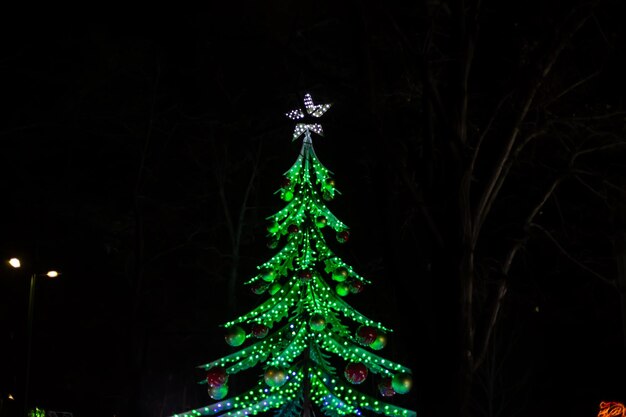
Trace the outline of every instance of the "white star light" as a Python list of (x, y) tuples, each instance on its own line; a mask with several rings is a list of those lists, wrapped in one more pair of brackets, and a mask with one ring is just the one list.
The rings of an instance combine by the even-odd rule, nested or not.
[(311, 95), (307, 93), (304, 98), (305, 107), (308, 114), (314, 117), (320, 117), (330, 108), (332, 104), (314, 105)]
[[(304, 103), (307, 114), (313, 117), (320, 118), (333, 104), (321, 104), (317, 105), (313, 103), (312, 96), (308, 93), (304, 97)], [(297, 123), (294, 129), (292, 141), (297, 139), (300, 136), (307, 131), (311, 131), (323, 137), (322, 125), (318, 124)], [(296, 109), (286, 113), (286, 116), (293, 120), (298, 120), (305, 117), (304, 112), (300, 109)]]

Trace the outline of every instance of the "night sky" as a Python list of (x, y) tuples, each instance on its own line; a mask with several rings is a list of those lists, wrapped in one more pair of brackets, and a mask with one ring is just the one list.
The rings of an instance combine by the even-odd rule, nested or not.
[[(1, 256), (22, 258), (23, 268), (15, 271), (5, 264), (0, 273), (0, 396), (0, 417), (19, 415), (24, 386), (29, 275), (55, 269), (63, 272), (57, 280), (36, 280), (30, 386), (30, 400), (46, 409), (73, 412), (75, 417), (161, 417), (210, 403), (196, 367), (228, 353), (220, 325), (257, 304), (258, 298), (242, 285), (271, 254), (265, 242), (265, 219), (283, 206), (276, 192), (283, 174), (297, 158), (300, 142), (291, 142), (293, 124), (284, 113), (302, 106), (303, 93), (310, 92), (316, 102), (334, 104), (321, 121), (326, 135), (313, 140), (320, 161), (334, 173), (341, 194), (329, 207), (352, 231), (351, 241), (338, 252), (374, 284), (349, 303), (395, 330), (384, 355), (414, 369), (414, 389), (402, 402), (425, 417), (445, 415), (447, 381), (440, 360), (450, 348), (439, 330), (449, 322), (447, 286), (429, 282), (431, 259), (445, 259), (421, 214), (425, 208), (435, 213), (434, 221), (455, 228), (446, 218), (452, 200), (441, 199), (457, 166), (442, 164), (429, 174), (417, 161), (427, 160), (428, 145), (413, 147), (414, 139), (427, 136), (419, 53), (429, 38), (442, 43), (430, 56), (434, 77), (444, 80), (454, 32), (447, 32), (444, 5), (432, 20), (423, 14), (422, 2), (410, 7), (398, 2), (220, 2), (219, 6), (132, 9), (109, 6), (80, 9), (21, 10), (3, 15), (0, 67), (0, 90), (3, 106), (0, 129)], [(566, 180), (537, 220), (550, 234), (533, 231), (511, 270), (511, 284), (494, 339), (496, 348), (491, 377), (476, 383), (487, 392), (490, 382), (498, 387), (490, 410), (480, 387), (475, 395), (477, 416), (596, 416), (600, 401), (626, 401), (626, 352), (616, 280), (619, 270), (614, 243), (620, 234), (614, 221), (623, 191), (618, 185), (610, 198), (598, 190), (600, 185), (625, 183), (622, 147), (585, 161), (580, 170), (593, 170), (587, 183)], [(579, 80), (594, 74), (568, 97), (528, 115), (529, 125), (558, 119), (548, 127), (559, 132), (522, 155), (498, 205), (486, 223), (478, 253), (481, 274), (492, 269), (507, 244), (527, 235), (513, 222), (540, 193), (542, 179), (565, 166), (563, 150), (590, 143), (573, 138), (582, 131), (564, 117), (607, 114), (597, 138), (624, 139), (626, 44), (623, 3), (603, 1), (570, 44), (539, 92), (537, 102), (546, 103)], [(480, 35), (470, 79), (469, 135), (476, 135), (503, 93), (521, 85), (526, 66), (549, 44), (561, 19), (575, 8), (555, 2), (518, 2), (505, 9), (494, 1), (483, 3)], [(423, 207), (411, 197), (404, 173), (415, 172), (417, 188), (425, 191)], [(434, 176), (443, 179), (429, 191), (418, 180)], [(229, 223), (240, 229), (236, 258)], [(234, 297), (229, 297), (229, 277), (238, 275)], [(478, 167), (476, 184), (489, 169)]]

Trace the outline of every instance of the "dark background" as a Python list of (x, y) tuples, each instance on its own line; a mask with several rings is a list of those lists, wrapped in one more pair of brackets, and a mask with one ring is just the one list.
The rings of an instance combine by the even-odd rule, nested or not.
[[(295, 161), (301, 141), (291, 142), (292, 122), (283, 114), (302, 105), (303, 93), (311, 92), (316, 103), (335, 103), (322, 120), (326, 137), (314, 137), (316, 153), (335, 175), (341, 195), (329, 207), (353, 231), (350, 243), (337, 251), (374, 285), (350, 302), (367, 316), (380, 320), (395, 330), (384, 355), (414, 369), (415, 387), (401, 402), (427, 417), (435, 396), (445, 399), (446, 382), (436, 378), (438, 362), (428, 359), (439, 347), (430, 327), (439, 325), (429, 315), (448, 302), (445, 292), (432, 296), (425, 281), (430, 243), (424, 227), (408, 227), (417, 211), (401, 181), (400, 155), (424, 122), (412, 110), (415, 87), (405, 71), (411, 59), (405, 44), (419, 46), (425, 19), (417, 7), (392, 3), (271, 1), (267, 2), (220, 2), (219, 6), (133, 9), (103, 5), (87, 9), (21, 10), (3, 14), (0, 88), (3, 106), (0, 129), (1, 254), (5, 258), (19, 256), (25, 266), (20, 270), (1, 270), (1, 415), (16, 415), (23, 394), (29, 275), (52, 268), (63, 272), (56, 281), (40, 279), (36, 283), (30, 399), (47, 410), (73, 411), (74, 416), (164, 416), (210, 403), (195, 367), (229, 352), (218, 326), (259, 301), (242, 284), (271, 253), (265, 245), (265, 218), (283, 206), (276, 194), (282, 174)], [(498, 409), (481, 415), (596, 415), (599, 401), (626, 401), (626, 361), (618, 291), (569, 260), (545, 238), (528, 245), (514, 275), (518, 281), (505, 310), (507, 323), (494, 340), (504, 354), (483, 386), (499, 390)], [(501, 85), (511, 80), (525, 49), (550, 37), (555, 23), (571, 9), (556, 2), (517, 2), (509, 7), (487, 2), (475, 70), (475, 116), (485, 114)], [(557, 108), (565, 114), (603, 105), (607, 113), (624, 105), (624, 7), (618, 2), (605, 2), (577, 41), (570, 44), (551, 88), (592, 70), (601, 59), (603, 72), (583, 94)], [(573, 186), (564, 186), (558, 205), (546, 209), (545, 226), (576, 221), (577, 234), (561, 235), (573, 255), (612, 280), (618, 274), (604, 199), (592, 199)], [(517, 201), (531, 197), (531, 191), (522, 191), (491, 218), (491, 239), (506, 228)], [(522, 185), (543, 177), (545, 167), (530, 156), (514, 181)], [(238, 245), (233, 245), (227, 223), (238, 227), (243, 196), (248, 195)], [(596, 169), (621, 162), (619, 153), (610, 153), (594, 161)], [(237, 275), (235, 295), (229, 293), (229, 277)], [(496, 239), (484, 251), (499, 247)]]

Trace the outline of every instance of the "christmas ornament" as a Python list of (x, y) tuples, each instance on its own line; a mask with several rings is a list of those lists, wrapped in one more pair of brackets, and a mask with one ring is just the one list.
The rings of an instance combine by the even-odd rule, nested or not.
[(387, 378), (383, 378), (379, 384), (378, 383), (378, 387), (380, 394), (384, 397), (391, 397), (395, 395), (396, 393), (393, 388), (392, 385), (392, 378), (388, 377)]
[(215, 366), (207, 371), (206, 377), (206, 381), (209, 387), (218, 387), (224, 385), (228, 380), (228, 375), (225, 368), (221, 366)]
[(387, 342), (387, 335), (383, 332), (379, 331), (376, 338), (376, 339), (368, 346), (374, 350), (380, 350), (382, 349), (386, 346)]
[(234, 347), (239, 346), (244, 342), (246, 338), (246, 334), (243, 328), (239, 326), (230, 326), (226, 331), (225, 339), (227, 344)]
[(267, 282), (270, 283), (274, 281), (276, 277), (276, 275), (275, 271), (265, 269), (267, 270), (262, 271), (261, 274), (262, 279)]
[(345, 230), (338, 233), (337, 233), (336, 237), (338, 242), (341, 243), (346, 243), (349, 239), (350, 235), (349, 231)]
[(283, 177), (280, 184), (281, 188), (286, 188), (290, 186), (291, 184), (291, 180), (288, 178), (287, 177)]
[(327, 178), (325, 182), (325, 188), (331, 190), (335, 188), (335, 180), (331, 178)]
[(286, 381), (286, 375), (285, 371), (281, 368), (276, 366), (269, 366), (266, 370), (264, 374), (264, 380), (267, 385), (271, 387), (279, 387), (283, 385)]
[(392, 381), (392, 386), (395, 391), (399, 394), (404, 394), (410, 391), (412, 384), (412, 378), (410, 374), (402, 372), (397, 374), (393, 376)]
[(274, 295), (281, 289), (281, 285), (277, 282), (273, 282), (268, 289), (269, 294), (273, 296)]
[(346, 379), (350, 382), (354, 384), (361, 384), (366, 378), (368, 374), (368, 370), (366, 366), (362, 363), (358, 362), (352, 362), (347, 365), (344, 370), (344, 375)]
[(318, 228), (322, 228), (325, 227), (328, 221), (326, 217), (324, 216), (318, 216), (316, 219), (316, 225)]
[(279, 224), (278, 223), (274, 221), (275, 222), (270, 222), (267, 227), (267, 231), (271, 233), (275, 233), (278, 232), (279, 228)]
[(324, 329), (326, 326), (326, 321), (325, 317), (321, 314), (320, 313), (316, 313), (311, 316), (311, 317), (309, 321), (309, 324), (312, 330), (316, 331), (320, 331)]
[(267, 246), (267, 247), (271, 249), (275, 249), (278, 245), (278, 239), (272, 239), (268, 241)]
[(297, 233), (299, 230), (298, 226), (294, 224), (292, 224), (288, 226), (288, 232), (291, 234)]
[(250, 286), (250, 288), (253, 293), (258, 295), (263, 293), (268, 289), (269, 285), (268, 283), (262, 282), (256, 282)]
[(293, 199), (294, 195), (292, 191), (288, 190), (286, 190), (281, 193), (281, 197), (285, 202), (289, 202)]
[(298, 271), (298, 277), (303, 281), (310, 281), (313, 277), (313, 272), (310, 270), (302, 270)]
[(335, 290), (338, 295), (342, 297), (343, 297), (347, 295), (350, 293), (350, 289), (347, 283), (343, 282), (341, 282), (337, 284)]
[(364, 288), (364, 286), (362, 282), (357, 280), (351, 280), (348, 284), (349, 288), (349, 292), (354, 294), (362, 292)]
[(216, 400), (220, 400), (224, 398), (225, 398), (228, 392), (228, 386), (226, 385), (220, 385), (222, 386), (209, 387), (208, 392), (209, 396), (213, 399)]
[(262, 324), (255, 324), (252, 328), (251, 332), (253, 336), (260, 339), (266, 337), (269, 331), (269, 327)]
[(344, 281), (348, 278), (349, 274), (348, 270), (344, 267), (339, 267), (334, 270), (332, 275), (332, 279), (339, 282), (343, 282)]
[(364, 346), (370, 345), (371, 343), (375, 341), (378, 335), (377, 331), (374, 327), (362, 325), (357, 328), (356, 334), (356, 338), (359, 343)]

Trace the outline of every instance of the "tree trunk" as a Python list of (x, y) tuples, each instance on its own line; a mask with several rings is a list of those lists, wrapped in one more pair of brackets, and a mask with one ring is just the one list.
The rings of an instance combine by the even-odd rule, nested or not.
[[(617, 265), (617, 288), (619, 293), (619, 297), (621, 309), (622, 328), (624, 348), (624, 353), (626, 356), (626, 197), (623, 192), (619, 194), (617, 202), (614, 206), (614, 218), (616, 234), (614, 241), (614, 248)], [(622, 180), (622, 191), (626, 185), (626, 180)]]

